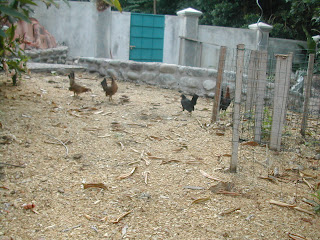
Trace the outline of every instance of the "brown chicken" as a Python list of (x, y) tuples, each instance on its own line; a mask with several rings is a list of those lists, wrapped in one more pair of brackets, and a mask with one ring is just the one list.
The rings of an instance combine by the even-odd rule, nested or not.
[(109, 101), (113, 100), (112, 99), (112, 96), (117, 92), (118, 88), (118, 86), (116, 82), (115, 81), (115, 77), (111, 77), (111, 86), (108, 86), (106, 78), (105, 77), (101, 83), (102, 86), (104, 91), (105, 91), (107, 97), (108, 95), (109, 97)]
[(70, 85), (69, 90), (74, 92), (74, 96), (77, 95), (77, 96), (81, 93), (91, 91), (91, 89), (89, 88), (84, 87), (79, 85), (75, 83), (75, 76), (74, 72), (71, 72), (68, 76), (70, 80)]

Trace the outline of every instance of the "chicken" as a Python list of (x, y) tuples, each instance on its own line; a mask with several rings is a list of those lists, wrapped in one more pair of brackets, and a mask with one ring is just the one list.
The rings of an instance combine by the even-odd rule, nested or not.
[(226, 89), (226, 92), (227, 90), (225, 97), (224, 97), (223, 93), (223, 89), (221, 92), (221, 96), (219, 110), (223, 110), (226, 111), (229, 106), (231, 102), (230, 91), (228, 86)]
[(113, 100), (112, 99), (112, 96), (117, 92), (118, 88), (118, 86), (116, 82), (115, 81), (115, 77), (111, 77), (111, 86), (108, 86), (106, 78), (105, 77), (101, 83), (102, 86), (104, 91), (105, 91), (107, 97), (108, 95), (109, 97), (109, 101)]
[(184, 112), (184, 110), (186, 110), (191, 113), (193, 110), (194, 112), (194, 107), (196, 104), (197, 100), (199, 96), (196, 94), (194, 94), (191, 100), (187, 99), (185, 95), (181, 95), (181, 104)]
[(70, 85), (69, 90), (74, 92), (74, 96), (77, 95), (79, 95), (81, 93), (91, 91), (91, 89), (89, 88), (84, 87), (79, 85), (75, 83), (75, 76), (74, 72), (71, 72), (68, 76), (70, 80)]

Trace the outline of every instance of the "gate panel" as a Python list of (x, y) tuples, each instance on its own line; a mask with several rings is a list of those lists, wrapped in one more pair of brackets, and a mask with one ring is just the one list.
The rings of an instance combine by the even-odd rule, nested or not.
[(162, 62), (163, 58), (164, 26), (164, 16), (160, 15), (142, 14), (132, 13), (131, 16), (130, 39), (130, 54), (129, 58), (130, 60), (146, 62)]

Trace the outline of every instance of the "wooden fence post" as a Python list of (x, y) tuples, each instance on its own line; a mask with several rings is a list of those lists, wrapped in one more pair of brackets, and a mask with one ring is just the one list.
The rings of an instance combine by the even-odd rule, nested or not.
[(230, 165), (230, 172), (232, 173), (236, 173), (237, 171), (238, 154), (239, 136), (240, 114), (241, 95), (242, 91), (242, 83), (244, 64), (244, 60), (245, 46), (244, 44), (241, 44), (237, 45), (237, 60), (236, 65), (237, 63), (236, 72), (235, 94), (234, 102), (233, 123), (232, 144), (232, 155)]
[(259, 51), (257, 55), (259, 60), (258, 68), (257, 73), (258, 77), (257, 86), (256, 97), (255, 102), (256, 100), (255, 117), (255, 121), (254, 140), (257, 142), (261, 142), (263, 116), (264, 110), (264, 103), (265, 93), (267, 78), (266, 72), (267, 70), (267, 61), (268, 55), (267, 51)]
[(247, 116), (251, 116), (252, 113), (251, 113), (253, 105), (255, 105), (254, 103), (256, 94), (257, 82), (257, 77), (258, 59), (257, 57), (259, 56), (257, 50), (252, 50), (250, 56), (250, 58), (248, 68), (248, 82), (247, 86), (246, 99), (245, 112)]
[(309, 107), (309, 103), (311, 92), (311, 86), (313, 74), (314, 62), (315, 55), (314, 54), (310, 54), (309, 56), (308, 69), (307, 74), (307, 78), (304, 82), (304, 99), (303, 114), (301, 126), (301, 130), (300, 132), (303, 137), (305, 136), (305, 131), (307, 127), (307, 120)]
[(287, 55), (282, 55), (280, 54), (276, 55), (277, 62), (276, 63), (275, 81), (274, 90), (274, 97), (273, 110), (271, 131), (270, 142), (270, 149), (279, 151), (281, 146), (281, 140), (283, 127), (286, 119), (287, 105), (288, 96), (290, 85), (291, 74), (292, 64), (292, 58), (293, 54), (291, 53)]
[(218, 119), (219, 113), (219, 109), (221, 94), (221, 85), (223, 80), (223, 76), (225, 63), (226, 52), (226, 48), (225, 46), (221, 46), (220, 51), (219, 61), (218, 70), (217, 80), (215, 90), (215, 95), (213, 105), (213, 109), (212, 114), (211, 123), (216, 122)]

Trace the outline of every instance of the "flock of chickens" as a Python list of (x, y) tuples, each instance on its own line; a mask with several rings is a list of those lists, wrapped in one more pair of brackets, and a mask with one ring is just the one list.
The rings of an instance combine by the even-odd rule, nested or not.
[[(191, 113), (193, 110), (194, 112), (194, 106), (196, 105), (198, 97), (200, 97), (196, 94), (194, 94), (191, 100), (187, 99), (185, 95), (182, 94), (181, 97), (181, 103), (183, 111), (186, 110)], [(226, 111), (229, 106), (231, 102), (230, 91), (229, 87), (227, 87), (226, 90), (226, 94), (224, 97), (224, 93), (222, 89), (221, 94), (219, 109), (220, 110)]]
[[(112, 101), (112, 96), (117, 92), (118, 88), (118, 86), (115, 80), (115, 77), (111, 76), (111, 85), (108, 85), (107, 80), (105, 77), (101, 83), (101, 84), (106, 96), (109, 96), (109, 101)], [(92, 89), (81, 86), (75, 82), (75, 76), (74, 72), (71, 72), (68, 76), (70, 81), (70, 85), (69, 90), (74, 92), (74, 96), (78, 95), (85, 92), (92, 91), (90, 90)], [(198, 97), (200, 97), (196, 94), (195, 93), (190, 101), (186, 96), (182, 94), (181, 96), (181, 100), (182, 110), (186, 110), (191, 114), (194, 110), (194, 106), (196, 105)], [(226, 111), (229, 106), (231, 102), (230, 91), (228, 86), (226, 89), (226, 94), (224, 97), (224, 93), (222, 89), (221, 94), (219, 110), (223, 110)]]
[[(106, 78), (105, 77), (101, 83), (102, 87), (105, 92), (106, 96), (109, 96), (109, 101), (113, 100), (112, 99), (112, 96), (117, 92), (118, 88), (118, 86), (116, 82), (114, 77), (111, 77), (111, 84), (112, 85), (108, 86)], [(75, 76), (74, 72), (71, 72), (68, 76), (70, 81), (70, 85), (69, 90), (74, 92), (74, 96), (78, 95), (85, 92), (91, 91), (91, 89), (78, 85), (80, 84), (75, 83)]]

